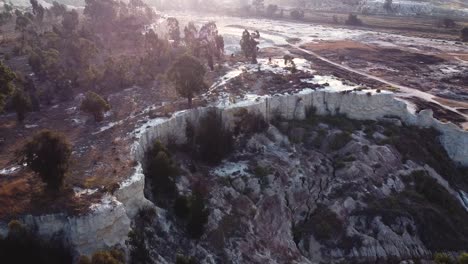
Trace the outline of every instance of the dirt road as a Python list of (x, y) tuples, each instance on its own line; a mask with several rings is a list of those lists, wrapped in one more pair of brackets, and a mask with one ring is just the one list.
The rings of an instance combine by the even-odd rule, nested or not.
[(312, 51), (303, 48), (299, 46), (293, 46), (294, 48), (314, 57), (333, 66), (362, 76), (399, 89), (400, 90), (397, 94), (397, 96), (402, 97), (416, 97), (428, 102), (436, 104), (443, 108), (447, 110), (452, 111), (464, 117), (468, 122), (468, 115), (461, 112), (456, 108), (440, 103), (441, 102), (435, 99), (439, 98), (433, 95), (416, 89), (401, 85), (391, 82), (379, 77), (366, 73), (332, 61)]

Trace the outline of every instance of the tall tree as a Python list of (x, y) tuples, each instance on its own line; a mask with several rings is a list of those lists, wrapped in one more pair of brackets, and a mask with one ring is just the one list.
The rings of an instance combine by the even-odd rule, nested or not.
[(261, 14), (259, 13), (263, 12), (264, 8), (264, 0), (253, 0), (252, 4), (254, 7), (257, 14)]
[(183, 55), (175, 61), (169, 70), (167, 74), (168, 78), (175, 86), (177, 92), (182, 96), (187, 98), (189, 108), (193, 107), (192, 106), (192, 100), (195, 95), (200, 92), (206, 89), (208, 87), (204, 81), (205, 70), (202, 64), (194, 57), (187, 55)]
[(13, 91), (14, 90), (14, 86), (13, 82), (16, 78), (16, 74), (8, 67), (1, 62), (0, 63), (0, 112), (2, 112), (5, 105), (5, 101), (6, 97), (10, 95)]
[(99, 122), (103, 120), (105, 111), (109, 111), (111, 107), (110, 107), (109, 103), (96, 93), (89, 91), (86, 95), (85, 99), (81, 102), (80, 110), (87, 112), (93, 115), (96, 122)]
[(175, 46), (177, 46), (180, 42), (180, 33), (179, 22), (176, 18), (172, 17), (167, 18), (167, 22), (169, 38), (174, 41)]
[(393, 0), (385, 0), (383, 7), (384, 9), (385, 10), (389, 13), (393, 12)]
[(31, 111), (31, 101), (28, 94), (24, 93), (22, 89), (16, 89), (16, 90), (12, 98), (13, 107), (15, 110), (17, 115), (17, 119), (19, 122), (23, 122), (25, 118), (27, 112)]
[(258, 49), (257, 45), (260, 43), (256, 40), (260, 37), (260, 33), (257, 31), (251, 34), (248, 30), (244, 30), (240, 43), (241, 49), (243, 52), (246, 58), (251, 58), (252, 63), (256, 64), (257, 62), (257, 55)]
[(71, 33), (75, 31), (78, 26), (79, 22), (79, 15), (77, 11), (76, 10), (72, 10), (67, 12), (63, 15), (62, 25), (66, 32), (67, 32)]
[(28, 140), (19, 153), (20, 161), (22, 163), (26, 163), (29, 168), (40, 176), (41, 179), (46, 183), (48, 188), (55, 191), (59, 190), (62, 185), (69, 166), (69, 162), (71, 155), (71, 146), (70, 144), (63, 134), (48, 130), (43, 130), (34, 135), (30, 140)]

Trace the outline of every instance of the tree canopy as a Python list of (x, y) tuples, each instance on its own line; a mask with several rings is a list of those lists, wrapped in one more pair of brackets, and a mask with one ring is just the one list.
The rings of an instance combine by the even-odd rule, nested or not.
[(86, 95), (85, 99), (82, 102), (80, 108), (81, 110), (89, 113), (93, 115), (95, 120), (95, 121), (99, 122), (103, 120), (105, 111), (109, 111), (111, 108), (107, 101), (106, 101), (100, 96), (96, 93), (89, 91)]
[(71, 155), (71, 145), (63, 134), (49, 130), (43, 130), (34, 135), (31, 139), (27, 141), (23, 147), (19, 152), (20, 163), (26, 163), (27, 167), (39, 175), (42, 180), (46, 183), (48, 188), (57, 191), (62, 185), (69, 166), (69, 162)]
[(2, 62), (0, 62), (0, 112), (2, 112), (5, 105), (5, 103), (6, 97), (10, 95), (14, 90), (14, 86), (13, 82), (16, 78), (16, 74), (8, 67)]
[(172, 65), (167, 73), (167, 77), (174, 85), (178, 94), (188, 99), (188, 104), (191, 108), (193, 97), (198, 93), (202, 91), (206, 90), (207, 86), (205, 82), (204, 83), (204, 78), (206, 71), (200, 61), (194, 57), (189, 55), (183, 55), (176, 60)]
[(241, 50), (242, 50), (246, 58), (251, 58), (252, 63), (257, 63), (257, 55), (258, 49), (257, 45), (260, 43), (256, 40), (260, 38), (260, 33), (257, 31), (251, 34), (248, 30), (244, 30), (242, 37), (240, 41)]

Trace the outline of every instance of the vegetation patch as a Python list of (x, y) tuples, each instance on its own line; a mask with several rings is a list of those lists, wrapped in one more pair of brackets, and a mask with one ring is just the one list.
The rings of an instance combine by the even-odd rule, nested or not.
[(165, 146), (164, 147), (160, 141), (156, 141), (150, 149), (145, 153), (144, 164), (144, 173), (151, 186), (151, 192), (153, 197), (153, 201), (158, 205), (167, 208), (171, 205), (171, 201), (175, 199), (177, 195), (177, 191), (175, 182), (175, 178), (178, 174), (178, 169), (169, 152)]
[(32, 263), (43, 264), (56, 264), (73, 263), (73, 257), (72, 250), (64, 245), (61, 239), (60, 235), (58, 235), (51, 240), (43, 240), (32, 230), (28, 229), (18, 221), (11, 221), (8, 226), (9, 230), (7, 235), (4, 239), (0, 237), (0, 259), (2, 263), (28, 264)]
[(381, 216), (383, 221), (388, 225), (395, 224), (398, 217), (406, 217), (413, 220), (417, 227), (417, 233), (427, 248), (433, 251), (451, 251), (464, 250), (464, 245), (468, 244), (468, 226), (465, 224), (468, 220), (468, 214), (458, 201), (440, 185), (437, 181), (421, 171), (415, 171), (410, 177), (408, 181), (406, 190), (401, 193), (369, 203), (368, 209), (355, 213), (359, 215), (365, 215), (372, 218), (376, 216)]

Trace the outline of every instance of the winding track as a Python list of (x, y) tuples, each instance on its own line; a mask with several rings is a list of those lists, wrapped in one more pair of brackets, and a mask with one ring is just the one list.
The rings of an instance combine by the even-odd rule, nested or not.
[(363, 72), (349, 67), (332, 61), (320, 55), (315, 52), (308, 50), (294, 44), (292, 47), (316, 58), (333, 66), (362, 76), (399, 89), (400, 91), (397, 96), (404, 97), (416, 97), (428, 102), (436, 104), (441, 107), (445, 109), (456, 113), (462, 116), (468, 121), (468, 114), (460, 112), (457, 108), (451, 107), (441, 103), (434, 98), (438, 98), (437, 97), (429, 93), (424, 92), (416, 89), (401, 85), (391, 82), (379, 77), (369, 74)]

